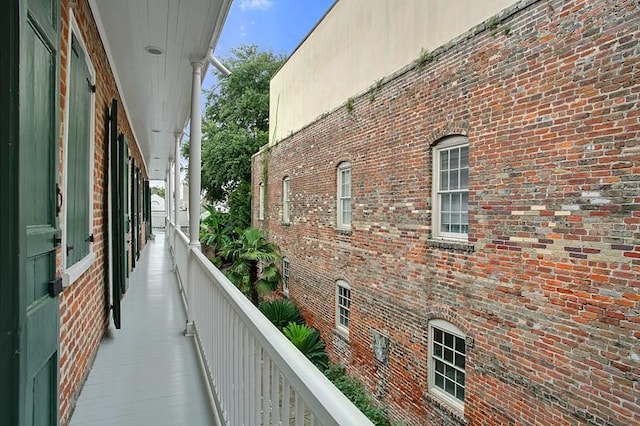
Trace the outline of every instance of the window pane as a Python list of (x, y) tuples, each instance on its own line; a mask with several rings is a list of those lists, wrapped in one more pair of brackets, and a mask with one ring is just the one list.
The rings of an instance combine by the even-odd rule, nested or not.
[(444, 388), (444, 381), (443, 377), (436, 373), (434, 379), (434, 385), (442, 389)]
[(450, 150), (450, 169), (457, 169), (459, 168), (460, 148), (455, 148)]
[(441, 197), (441, 211), (443, 212), (447, 212), (451, 211), (451, 198), (452, 194), (442, 194)]
[(465, 368), (465, 357), (464, 355), (456, 354), (455, 357), (455, 366), (463, 369)]
[(342, 223), (345, 225), (350, 225), (351, 223), (351, 212), (349, 211), (345, 208), (344, 210), (343, 208)]
[(445, 170), (449, 169), (449, 152), (447, 151), (441, 151), (440, 154), (440, 168), (441, 170)]
[(438, 344), (434, 344), (434, 356), (438, 358), (441, 358), (442, 356), (442, 347)]
[(465, 340), (461, 338), (456, 336), (455, 339), (455, 350), (462, 354), (465, 354), (466, 345), (465, 344)]
[(453, 363), (453, 351), (449, 349), (445, 348), (444, 351), (444, 359), (449, 362), (452, 363)]
[(445, 368), (445, 364), (442, 362), (438, 361), (437, 360), (435, 364), (436, 368), (436, 371), (442, 374), (444, 374)]
[(464, 386), (465, 384), (465, 373), (457, 370), (456, 381), (459, 384), (457, 385)]
[[(461, 210), (461, 198), (462, 200), (461, 194), (457, 193), (456, 194), (452, 194), (450, 195), (451, 199), (451, 206), (450, 210), (453, 212), (460, 212)], [(458, 222), (460, 221), (456, 222), (454, 223), (460, 223)]]
[(460, 170), (460, 189), (468, 189), (469, 185), (469, 170), (468, 168), (464, 168)]
[(458, 177), (459, 171), (456, 169), (449, 171), (450, 187), (450, 189), (459, 189), (459, 181)]
[(445, 345), (449, 348), (453, 348), (454, 346), (454, 342), (453, 344), (454, 338), (454, 336), (453, 335), (449, 333), (445, 333), (445, 342), (444, 340)]
[(443, 212), (442, 214), (441, 212), (441, 231), (444, 232), (450, 232), (450, 218), (448, 213)]
[(453, 381), (455, 381), (456, 377), (456, 370), (455, 368), (450, 366), (446, 366), (446, 374), (445, 372), (446, 377), (452, 380)]
[(440, 174), (440, 190), (445, 190), (445, 191), (449, 189), (449, 176), (447, 171), (441, 171)]
[(460, 147), (460, 162), (461, 168), (468, 168), (469, 166), (469, 147), (467, 146), (464, 146)]
[(434, 336), (434, 341), (439, 343), (443, 342), (443, 333), (441, 330), (433, 328)]
[(456, 397), (458, 399), (461, 401), (464, 401), (464, 397), (465, 393), (464, 388), (458, 387), (458, 389)]
[(450, 394), (455, 396), (455, 387), (456, 387), (454, 382), (450, 380), (446, 379), (445, 380), (445, 391)]

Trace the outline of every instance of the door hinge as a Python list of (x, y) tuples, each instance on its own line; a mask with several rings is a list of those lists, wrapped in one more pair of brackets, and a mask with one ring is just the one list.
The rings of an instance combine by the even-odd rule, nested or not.
[(91, 83), (91, 82), (87, 77), (87, 81), (89, 89), (92, 93), (95, 93), (96, 91), (96, 85)]
[(70, 251), (73, 250), (74, 246), (70, 245), (67, 245), (66, 250), (66, 255), (69, 256)]
[(62, 279), (63, 278), (59, 277), (49, 282), (48, 287), (48, 292), (51, 298), (52, 297), (56, 297), (61, 293), (63, 289)]
[(94, 241), (94, 234), (90, 234), (85, 241), (88, 242), (89, 242), (93, 243)]

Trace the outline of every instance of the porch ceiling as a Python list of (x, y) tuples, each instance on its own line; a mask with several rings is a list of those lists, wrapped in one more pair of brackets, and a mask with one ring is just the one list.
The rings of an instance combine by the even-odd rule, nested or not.
[[(89, 0), (117, 81), (125, 107), (144, 158), (150, 179), (164, 180), (169, 160), (173, 155), (174, 133), (182, 131), (190, 112), (191, 80), (192, 68), (190, 62), (191, 58), (204, 58), (209, 48), (215, 47), (231, 4), (231, 0)], [(160, 48), (163, 54), (153, 55), (144, 49), (150, 46)]]

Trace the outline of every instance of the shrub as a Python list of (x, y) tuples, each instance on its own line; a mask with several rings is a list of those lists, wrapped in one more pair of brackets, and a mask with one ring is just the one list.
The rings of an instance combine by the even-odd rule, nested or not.
[(282, 330), (290, 323), (303, 324), (303, 320), (298, 306), (290, 300), (282, 299), (277, 299), (272, 301), (259, 304), (259, 309), (278, 329)]
[(388, 426), (389, 422), (384, 409), (377, 407), (372, 399), (368, 394), (364, 385), (354, 378), (348, 376), (344, 367), (340, 365), (332, 365), (325, 370), (325, 374), (330, 381), (361, 411), (377, 426)]
[(282, 330), (286, 337), (319, 369), (324, 371), (328, 366), (328, 356), (325, 350), (325, 344), (320, 338), (319, 332), (307, 326), (291, 322)]

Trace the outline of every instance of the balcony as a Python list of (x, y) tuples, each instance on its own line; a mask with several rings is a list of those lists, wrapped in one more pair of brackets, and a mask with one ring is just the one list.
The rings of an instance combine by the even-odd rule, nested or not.
[(110, 330), (102, 343), (94, 364), (80, 396), (70, 425), (188, 424), (193, 425), (225, 424), (232, 425), (324, 425), (371, 424), (368, 419), (309, 362), (198, 250), (190, 247), (187, 237), (170, 222), (166, 235), (160, 234), (147, 245), (136, 269), (130, 277), (129, 290), (123, 302), (123, 330)]

